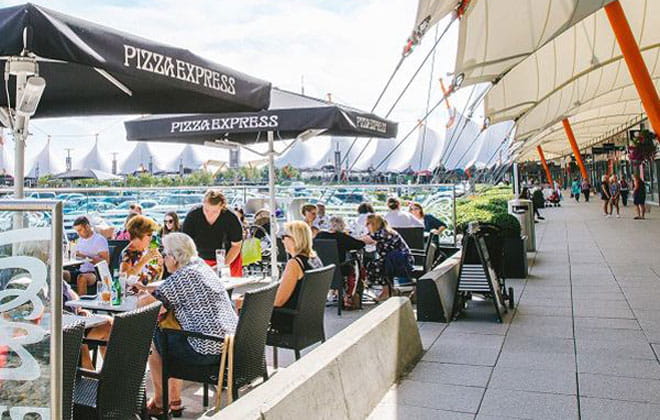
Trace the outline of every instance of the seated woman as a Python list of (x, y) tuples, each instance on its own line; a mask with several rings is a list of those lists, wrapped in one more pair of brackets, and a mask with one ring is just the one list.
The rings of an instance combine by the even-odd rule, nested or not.
[(140, 215), (136, 215), (127, 223), (127, 230), (130, 236), (130, 242), (121, 254), (120, 273), (125, 273), (129, 276), (138, 276), (138, 281), (145, 285), (161, 278), (163, 271), (163, 260), (157, 246), (153, 247), (151, 245), (154, 233), (158, 228), (157, 224), (150, 218)]
[[(171, 233), (163, 238), (164, 252), (164, 262), (171, 275), (151, 295), (145, 286), (137, 286), (141, 289), (139, 306), (145, 306), (157, 300), (162, 301), (164, 309), (171, 311), (183, 330), (221, 337), (235, 332), (238, 319), (226, 290), (215, 272), (199, 258), (194, 241), (187, 235), (182, 233)], [(222, 347), (220, 342), (189, 338), (174, 334), (166, 335), (158, 328), (154, 336), (154, 344), (149, 360), (154, 396), (148, 405), (149, 415), (156, 416), (163, 414), (161, 374), (162, 370), (162, 361), (161, 356), (164, 340), (167, 340), (169, 357), (180, 360), (191, 365), (211, 365), (219, 363)], [(170, 409), (175, 416), (179, 416), (183, 408), (181, 401), (182, 380), (170, 379), (169, 388)]]
[(342, 275), (347, 275), (352, 267), (350, 264), (344, 264), (347, 260), (346, 258), (347, 252), (364, 248), (365, 244), (362, 240), (356, 239), (346, 233), (345, 232), (346, 225), (342, 217), (338, 216), (334, 216), (329, 219), (329, 230), (320, 231), (316, 236), (315, 239), (334, 239), (337, 243), (338, 255), (341, 266)]
[[(375, 245), (378, 258), (368, 263), (367, 266), (368, 278), (370, 285), (377, 284), (384, 286), (388, 284), (388, 279), (399, 274), (397, 271), (401, 272), (410, 271), (413, 263), (413, 258), (410, 250), (405, 242), (397, 232), (389, 227), (387, 221), (380, 215), (370, 214), (367, 218), (366, 223), (370, 233), (361, 238), (366, 243)], [(389, 298), (389, 288), (383, 286), (383, 290), (377, 300), (383, 300)], [(392, 265), (396, 265), (387, 269), (387, 265)]]
[(347, 258), (347, 252), (362, 249), (366, 246), (364, 242), (345, 233), (346, 226), (342, 217), (338, 216), (334, 216), (329, 219), (329, 229), (320, 231), (315, 237), (315, 239), (329, 239), (336, 240), (340, 272), (346, 279), (343, 296), (344, 298), (344, 306), (350, 308), (359, 306), (359, 301), (354, 300), (360, 297), (355, 293), (362, 290), (359, 276), (356, 276), (356, 268), (358, 263), (356, 258)]
[(413, 216), (424, 223), (424, 231), (438, 235), (447, 228), (446, 224), (431, 214), (425, 213), (421, 204), (416, 202), (410, 204), (410, 211)]
[[(287, 253), (291, 256), (287, 263), (281, 278), (281, 281), (276, 294), (274, 305), (277, 308), (288, 308), (295, 309), (296, 307), (301, 288), (301, 280), (303, 279), (305, 271), (322, 267), (323, 263), (316, 255), (312, 248), (313, 241), (311, 228), (305, 221), (294, 221), (286, 224), (282, 240)], [(280, 313), (274, 312), (271, 319), (271, 327), (280, 332), (285, 332), (290, 331), (291, 325), (289, 316)]]

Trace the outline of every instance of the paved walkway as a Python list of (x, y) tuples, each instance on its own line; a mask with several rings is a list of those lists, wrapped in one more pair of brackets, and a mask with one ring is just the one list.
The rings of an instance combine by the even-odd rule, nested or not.
[(489, 307), (467, 311), (469, 316), (449, 324), (422, 324), (420, 331), (427, 350), (422, 360), (409, 375), (390, 391), (372, 415), (372, 419), (467, 419), (524, 418), (547, 419), (660, 419), (660, 261), (660, 212), (656, 206), (646, 221), (633, 220), (632, 207), (623, 210), (621, 219), (603, 217), (598, 209), (599, 199), (588, 204), (568, 202), (562, 207), (543, 210), (547, 220), (537, 225), (537, 254), (530, 254), (530, 275), (525, 281), (509, 279), (508, 284), (514, 286), (518, 302), (516, 310), (501, 324), (494, 322)]

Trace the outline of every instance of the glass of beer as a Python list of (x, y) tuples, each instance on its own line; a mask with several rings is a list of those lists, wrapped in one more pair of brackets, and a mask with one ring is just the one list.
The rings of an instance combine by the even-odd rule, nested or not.
[(105, 277), (103, 283), (102, 291), (100, 293), (101, 303), (104, 304), (110, 304), (111, 300), (111, 282), (109, 277)]

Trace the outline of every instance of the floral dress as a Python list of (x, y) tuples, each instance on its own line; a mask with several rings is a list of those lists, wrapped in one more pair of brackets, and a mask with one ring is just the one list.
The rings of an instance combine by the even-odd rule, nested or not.
[(382, 229), (368, 235), (376, 242), (376, 248), (377, 258), (367, 263), (368, 282), (372, 284), (387, 285), (387, 280), (385, 265), (385, 257), (392, 251), (399, 250), (408, 254), (412, 258), (409, 247), (398, 233), (389, 231)]
[[(160, 279), (164, 268), (158, 264), (157, 260), (152, 260), (147, 263), (139, 274), (139, 281), (146, 285), (152, 282)], [(121, 252), (121, 264), (125, 263), (133, 267), (142, 257), (144, 255), (149, 252), (149, 248), (142, 251), (133, 250), (127, 247)]]

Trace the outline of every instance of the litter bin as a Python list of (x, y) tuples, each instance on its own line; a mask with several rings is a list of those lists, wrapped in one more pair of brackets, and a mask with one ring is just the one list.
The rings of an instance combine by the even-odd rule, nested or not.
[(535, 231), (533, 205), (532, 201), (524, 199), (514, 199), (509, 201), (508, 202), (508, 212), (519, 220), (521, 227), (522, 235), (526, 236), (526, 251), (531, 252), (536, 251)]

